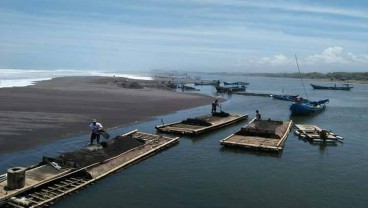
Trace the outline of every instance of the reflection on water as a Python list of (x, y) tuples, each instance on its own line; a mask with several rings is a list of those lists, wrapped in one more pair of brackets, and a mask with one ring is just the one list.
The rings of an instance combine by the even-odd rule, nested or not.
[[(330, 102), (325, 111), (310, 117), (290, 117), (289, 102), (275, 100), (265, 97), (235, 95), (216, 95), (211, 86), (202, 86), (200, 93), (216, 96), (224, 96), (230, 100), (222, 104), (222, 109), (228, 112), (249, 114), (248, 120), (196, 137), (180, 137), (180, 143), (165, 151), (104, 179), (78, 193), (72, 195), (57, 203), (54, 207), (224, 207), (244, 207), (244, 202), (252, 207), (366, 207), (368, 200), (366, 196), (368, 192), (367, 176), (368, 168), (368, 142), (366, 138), (368, 113), (368, 85), (357, 85), (349, 94), (331, 91), (317, 91), (307, 88), (310, 99), (320, 99), (329, 98)], [(285, 120), (293, 119), (294, 123), (313, 124), (337, 133), (345, 138), (344, 143), (332, 146), (328, 144), (313, 144), (299, 139), (291, 133), (285, 143), (284, 150), (278, 155), (257, 152), (240, 149), (223, 148), (219, 141), (237, 131), (255, 116), (256, 108), (260, 111), (264, 119)], [(0, 168), (3, 173), (9, 167), (35, 164), (40, 161), (43, 155), (56, 156), (64, 152), (75, 150), (80, 148), (88, 143), (88, 132), (84, 135), (70, 138), (30, 150), (0, 156)], [(221, 77), (227, 81), (246, 81), (251, 83), (246, 90), (262, 92), (277, 93), (283, 89), (290, 94), (303, 94), (303, 89), (299, 80), (251, 77)], [(210, 113), (210, 104), (194, 109), (180, 111), (169, 115), (164, 115), (150, 121), (109, 130), (112, 136), (124, 133), (136, 129), (150, 133), (156, 133), (154, 126), (161, 124), (161, 117), (166, 124), (203, 114)], [(214, 75), (200, 76), (204, 79), (220, 79)]]
[(318, 146), (318, 148), (320, 151), (320, 153), (324, 153), (327, 149), (327, 148), (331, 148), (331, 147), (333, 148), (343, 144), (344, 143), (340, 141), (336, 142), (314, 142), (304, 138), (299, 137), (295, 135), (293, 136), (298, 138), (298, 140), (313, 146)]
[(238, 147), (233, 147), (231, 148), (227, 147), (223, 147), (223, 145), (220, 149), (221, 152), (228, 152), (238, 154), (246, 154), (253, 155), (261, 157), (267, 156), (265, 157), (272, 157), (281, 158), (282, 156), (283, 151), (278, 152), (268, 151), (258, 151), (246, 148)]

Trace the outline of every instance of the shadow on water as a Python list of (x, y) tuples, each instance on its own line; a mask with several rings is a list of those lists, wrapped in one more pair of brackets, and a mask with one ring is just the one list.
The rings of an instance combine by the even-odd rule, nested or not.
[(263, 151), (253, 150), (248, 148), (236, 147), (230, 147), (232, 148), (222, 146), (220, 149), (220, 152), (225, 152), (234, 153), (238, 154), (238, 153), (242, 154), (246, 154), (253, 155), (261, 157), (270, 157), (281, 158), (282, 156), (283, 151), (278, 152), (270, 151)]

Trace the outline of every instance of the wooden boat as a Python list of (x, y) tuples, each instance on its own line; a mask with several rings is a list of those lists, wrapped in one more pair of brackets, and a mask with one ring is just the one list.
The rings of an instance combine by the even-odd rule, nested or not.
[(178, 134), (187, 135), (196, 135), (211, 131), (240, 121), (248, 118), (248, 115), (229, 114), (221, 111), (222, 112), (198, 116), (200, 117), (191, 118), (178, 122), (167, 124), (156, 126), (157, 131), (161, 132)]
[(314, 88), (312, 89), (327, 90), (346, 90), (348, 91), (354, 87), (352, 86), (350, 85), (352, 84), (342, 84), (342, 86), (336, 86), (336, 84), (333, 86), (320, 86), (322, 85), (309, 84)]
[(319, 128), (318, 126), (312, 125), (307, 125), (295, 124), (296, 128), (297, 128), (294, 133), (299, 137), (303, 139), (305, 139), (311, 142), (318, 142), (331, 143), (335, 143), (339, 141), (342, 142), (343, 138), (343, 137), (337, 135), (330, 131), (328, 131), (324, 129)]
[[(84, 152), (90, 156), (93, 154), (101, 156), (105, 154), (109, 155), (113, 150), (117, 150), (124, 147), (117, 145), (124, 144), (124, 141), (138, 141), (142, 144), (108, 158), (83, 167), (78, 167), (74, 160), (62, 160), (63, 157), (53, 158), (44, 157), (42, 162), (35, 166), (30, 167), (25, 170), (25, 186), (21, 188), (12, 190), (7, 189), (7, 180), (0, 182), (0, 205), (11, 207), (38, 207), (49, 206), (57, 200), (62, 198), (73, 192), (86, 186), (108, 175), (113, 172), (126, 167), (142, 160), (153, 154), (162, 150), (178, 142), (178, 137), (173, 138), (139, 132), (136, 130), (120, 136), (105, 144), (105, 147), (100, 147), (92, 146), (73, 154), (80, 154)], [(81, 157), (75, 157), (77, 161), (81, 162)], [(89, 161), (86, 156), (83, 161)]]
[(266, 93), (262, 93), (248, 92), (236, 92), (235, 94), (247, 96), (255, 96), (266, 97), (270, 97), (270, 94)]
[(220, 141), (221, 145), (225, 146), (234, 147), (241, 147), (258, 150), (271, 151), (282, 151), (283, 147), (291, 128), (292, 121), (286, 121), (264, 120), (259, 120), (253, 119), (250, 123), (245, 126), (241, 128), (241, 130), (231, 135)]
[(216, 88), (217, 92), (222, 93), (230, 93), (234, 92), (245, 91), (246, 89), (247, 88), (243, 85), (241, 86), (234, 86), (230, 87), (216, 86)]
[(290, 107), (291, 115), (300, 116), (304, 116), (313, 114), (321, 111), (325, 109), (326, 107), (326, 105), (329, 101), (329, 99), (324, 99), (326, 100), (315, 101), (297, 102), (293, 102), (293, 103)]
[(295, 102), (297, 99), (298, 95), (278, 95), (274, 94), (270, 96), (274, 99), (287, 101), (291, 101)]
[(245, 82), (224, 82), (226, 81), (222, 82), (225, 84), (223, 85), (249, 85), (249, 83)]
[[(320, 112), (326, 108), (326, 105), (329, 101), (329, 99), (326, 99), (318, 101), (312, 101), (304, 100), (301, 98), (297, 98), (297, 101), (293, 103), (290, 107), (291, 115), (302, 116), (310, 115), (315, 113)], [(298, 70), (303, 87), (304, 90), (307, 97), (308, 97), (307, 92), (305, 88), (304, 82), (301, 75), (300, 71), (299, 66), (296, 55), (295, 54), (295, 58)]]

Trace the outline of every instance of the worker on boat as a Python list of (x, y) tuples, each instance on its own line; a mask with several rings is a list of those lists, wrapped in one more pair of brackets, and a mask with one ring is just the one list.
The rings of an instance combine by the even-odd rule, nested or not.
[(215, 113), (218, 105), (220, 108), (220, 105), (218, 104), (218, 100), (215, 100), (212, 104), (212, 108), (211, 113)]
[(220, 80), (217, 80), (216, 82), (216, 86), (220, 86)]
[(95, 120), (97, 119), (93, 119), (91, 124), (90, 125), (91, 130), (92, 132), (91, 131), (90, 145), (92, 145), (95, 138), (97, 140), (97, 144), (99, 144), (100, 137), (100, 133), (103, 129), (103, 126), (99, 123)]
[(302, 103), (303, 101), (303, 97), (298, 96), (296, 99), (297, 104), (298, 103)]
[(261, 120), (261, 115), (257, 109), (256, 112), (256, 120)]
[(326, 140), (328, 137), (328, 131), (324, 129), (322, 129), (319, 133), (320, 138), (325, 142), (326, 142)]

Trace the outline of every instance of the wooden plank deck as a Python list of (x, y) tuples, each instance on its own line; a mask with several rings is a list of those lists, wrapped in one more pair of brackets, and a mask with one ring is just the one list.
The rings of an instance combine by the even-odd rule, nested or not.
[(183, 124), (180, 120), (180, 122), (171, 123), (169, 124), (156, 126), (156, 129), (160, 132), (177, 134), (186, 135), (196, 135), (214, 130), (240, 121), (248, 118), (248, 116), (246, 113), (245, 115), (231, 114), (227, 117), (221, 117), (213, 116), (210, 114), (206, 115), (204, 115), (196, 118), (203, 119), (212, 125), (208, 126), (204, 126), (191, 124)]
[(132, 137), (138, 139), (142, 139), (143, 136), (147, 139), (147, 143), (145, 145), (135, 148), (124, 153), (114, 158), (112, 158), (100, 165), (87, 168), (87, 170), (96, 180), (109, 174), (114, 171), (125, 167), (151, 154), (159, 151), (179, 142), (179, 138), (177, 136), (176, 138), (166, 137), (160, 135), (156, 135), (139, 132), (135, 132), (137, 133), (132, 134)]
[(312, 133), (317, 131), (321, 131), (322, 129), (317, 126), (313, 125), (307, 125), (295, 124), (295, 127), (300, 130), (305, 132)]
[[(179, 142), (179, 138), (177, 137), (173, 138), (139, 132), (136, 130), (121, 136), (126, 136), (145, 141), (144, 145), (134, 148), (112, 158), (74, 171), (57, 178), (57, 180), (49, 180), (41, 185), (25, 190), (16, 190), (12, 195), (19, 199), (25, 197), (27, 205), (23, 205), (11, 199), (8, 194), (6, 198), (6, 202), (8, 206), (17, 207), (37, 207), (50, 205), (57, 200), (63, 198), (64, 196), (84, 187), (120, 169), (125, 168), (146, 158), (175, 144)], [(34, 176), (40, 180), (45, 179), (44, 173), (39, 176), (35, 172)], [(52, 173), (47, 176), (52, 178)], [(26, 175), (27, 179), (30, 175)]]
[(6, 187), (7, 183), (6, 179), (0, 183), (0, 202), (6, 198), (9, 198), (16, 194), (20, 193), (18, 192), (23, 192), (40, 185), (60, 176), (64, 175), (71, 171), (71, 169), (67, 168), (63, 168), (60, 170), (55, 169), (54, 167), (49, 164), (44, 165), (40, 166), (26, 170), (26, 174), (25, 185), (22, 189), (8, 190)]
[(321, 142), (321, 141), (328, 142), (334, 142), (343, 140), (343, 138), (330, 131), (327, 131), (327, 136), (325, 140), (322, 139), (320, 133), (323, 129), (315, 125), (295, 124), (295, 127), (298, 129), (294, 132), (300, 137), (304, 137), (312, 141)]
[[(229, 136), (222, 140), (220, 140), (220, 144), (225, 146), (240, 147), (259, 150), (270, 151), (281, 151), (288, 136), (291, 128), (292, 122), (293, 121), (284, 121), (283, 124), (287, 125), (287, 127), (282, 137), (280, 138), (265, 137), (253, 135), (248, 135), (250, 136), (240, 134), (241, 130), (236, 133)], [(253, 119), (248, 125), (252, 123), (255, 120)]]

